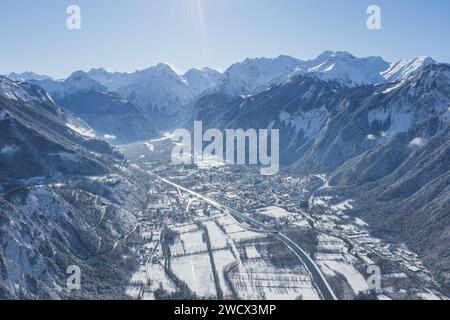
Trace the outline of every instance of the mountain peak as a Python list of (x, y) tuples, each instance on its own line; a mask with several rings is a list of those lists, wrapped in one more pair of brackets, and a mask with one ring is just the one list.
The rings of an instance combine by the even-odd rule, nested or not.
[(172, 73), (177, 74), (175, 70), (169, 65), (165, 63), (158, 63), (157, 65), (151, 68), (152, 69), (162, 72)]
[(405, 80), (412, 76), (416, 75), (422, 70), (428, 66), (437, 63), (434, 59), (430, 57), (424, 56), (425, 57), (420, 57), (412, 59), (406, 60), (401, 60), (391, 63), (389, 68), (382, 73), (382, 75), (387, 81), (392, 82)]
[(205, 68), (192, 68), (187, 71), (183, 76), (184, 77), (190, 74), (221, 74), (220, 72), (212, 68), (208, 67), (203, 67)]
[(102, 91), (106, 91), (106, 88), (102, 86), (99, 82), (95, 81), (92, 77), (89, 76), (89, 74), (83, 71), (77, 71), (73, 73), (72, 73), (70, 77), (65, 80), (65, 84), (66, 84), (75, 89), (83, 91), (93, 90)]
[(356, 57), (350, 53), (346, 51), (334, 51), (336, 52), (332, 52), (332, 55), (331, 53), (330, 58), (345, 59), (355, 59)]
[(206, 67), (201, 69), (193, 68), (187, 71), (182, 77), (183, 81), (190, 87), (194, 95), (197, 96), (204, 92), (205, 90), (210, 88), (217, 84), (217, 82), (221, 75), (221, 73), (216, 70)]
[(88, 75), (92, 77), (94, 75), (99, 75), (103, 76), (109, 74), (109, 72), (104, 68), (91, 68), (87, 73)]
[(171, 78), (171, 79), (175, 78), (179, 78), (179, 75), (173, 70), (171, 66), (165, 63), (158, 63), (157, 65), (138, 71), (130, 75), (134, 75), (139, 77), (143, 77), (144, 79), (150, 77), (160, 77)]

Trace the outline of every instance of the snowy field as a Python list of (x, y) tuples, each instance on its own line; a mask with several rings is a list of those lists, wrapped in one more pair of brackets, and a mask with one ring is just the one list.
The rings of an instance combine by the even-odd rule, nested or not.
[(237, 243), (247, 241), (255, 241), (263, 238), (266, 236), (263, 234), (251, 231), (241, 231), (243, 232), (239, 232), (230, 234), (231, 239), (235, 242)]
[[(133, 274), (130, 284), (126, 290), (126, 294), (131, 297), (129, 298), (136, 299), (140, 298), (145, 299), (154, 299), (152, 292), (156, 291), (157, 289), (162, 288), (170, 294), (176, 292), (176, 287), (175, 285), (166, 274), (163, 268), (160, 264), (152, 264), (150, 263), (145, 266), (141, 266), (137, 272)], [(143, 286), (147, 285), (147, 274), (149, 278), (148, 284), (145, 288), (145, 292), (142, 291)], [(140, 297), (140, 293), (142, 296)]]
[(180, 238), (183, 244), (186, 253), (188, 254), (202, 252), (206, 251), (207, 249), (206, 243), (204, 241), (203, 235), (203, 231), (195, 231), (193, 232), (189, 232), (180, 234)]
[(230, 276), (232, 283), (240, 298), (246, 300), (251, 299), (258, 300), (262, 299), (277, 300), (293, 300), (300, 297), (305, 300), (320, 300), (319, 295), (313, 285), (309, 276), (300, 270), (293, 270), (276, 268), (263, 260), (253, 261), (239, 265), (238, 272), (233, 272)]
[(295, 215), (292, 213), (288, 212), (284, 209), (279, 207), (273, 206), (262, 208), (257, 210), (258, 213), (266, 216), (278, 219), (285, 218)]
[(228, 243), (228, 238), (226, 234), (222, 231), (214, 221), (208, 221), (204, 223), (208, 231), (212, 248), (213, 249), (218, 249), (227, 247)]
[(362, 291), (363, 292), (369, 289), (366, 280), (361, 273), (357, 271), (353, 265), (343, 260), (322, 260), (320, 261), (316, 261), (319, 266), (324, 273), (328, 275), (333, 276), (337, 274), (344, 276), (350, 286), (355, 294), (357, 294)]
[(246, 254), (248, 259), (256, 259), (261, 257), (260, 253), (257, 250), (255, 246), (247, 246), (246, 248), (245, 246)]
[(234, 256), (230, 250), (222, 250), (218, 251), (214, 251), (213, 255), (218, 275), (221, 288), (225, 297), (230, 295), (232, 294), (230, 289), (228, 285), (226, 284), (224, 272), (225, 268), (231, 264), (236, 262), (236, 260)]
[(198, 230), (198, 228), (196, 224), (186, 224), (182, 225), (172, 226), (169, 227), (178, 233), (184, 233)]
[(338, 238), (323, 234), (319, 234), (318, 239), (319, 243), (318, 247), (318, 251), (322, 253), (324, 252), (327, 253), (344, 253), (348, 250), (344, 241)]
[(217, 294), (212, 273), (210, 259), (208, 254), (202, 254), (198, 255), (190, 255), (173, 259), (171, 266), (172, 270), (178, 278), (179, 278), (187, 284), (189, 288), (199, 296), (204, 297), (215, 297)]
[(219, 224), (224, 228), (226, 232), (234, 242), (239, 242), (253, 240), (257, 240), (261, 238), (265, 237), (265, 235), (257, 232), (249, 231), (240, 226), (236, 221), (231, 218), (227, 216), (228, 217), (222, 217), (217, 220)]
[(174, 257), (186, 254), (183, 243), (180, 239), (181, 238), (177, 238), (174, 242), (174, 243), (170, 245), (170, 250), (172, 257)]

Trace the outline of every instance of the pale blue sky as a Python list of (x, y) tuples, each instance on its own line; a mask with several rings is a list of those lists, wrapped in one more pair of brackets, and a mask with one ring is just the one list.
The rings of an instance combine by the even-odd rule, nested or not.
[[(391, 60), (425, 55), (429, 55), (442, 62), (450, 62), (450, 1), (446, 0), (69, 0), (0, 0), (0, 74), (30, 70), (56, 77), (64, 77), (78, 69), (88, 70), (93, 67), (103, 67), (112, 71), (132, 71), (145, 68), (160, 62), (168, 63), (181, 71), (194, 67), (208, 66), (223, 69), (247, 57), (272, 57), (285, 54), (305, 59), (312, 58), (327, 49), (349, 51), (358, 56), (379, 55)], [(71, 4), (80, 5), (82, 12), (82, 31), (69, 31), (66, 27), (66, 8)], [(366, 9), (371, 4), (378, 4), (382, 10), (382, 31), (369, 31), (366, 27)]]

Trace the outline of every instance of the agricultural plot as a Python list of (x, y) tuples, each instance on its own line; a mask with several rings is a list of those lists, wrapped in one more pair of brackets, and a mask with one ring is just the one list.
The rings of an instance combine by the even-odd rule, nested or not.
[(206, 244), (204, 240), (204, 235), (203, 231), (197, 230), (198, 231), (188, 232), (180, 234), (180, 239), (184, 248), (186, 254), (192, 254), (202, 252), (206, 252), (207, 250)]
[(252, 299), (256, 300), (265, 299), (275, 299), (273, 300), (284, 299), (291, 300), (296, 299), (315, 300), (320, 299), (319, 295), (313, 284), (309, 275), (303, 268), (293, 269), (277, 268), (262, 259), (259, 260), (253, 260), (250, 262), (246, 262), (238, 266), (235, 271), (231, 272), (229, 276), (232, 284), (240, 299)]
[(212, 249), (219, 249), (224, 248), (228, 246), (228, 237), (218, 226), (215, 221), (208, 221), (203, 224), (207, 227)]
[(228, 297), (232, 295), (232, 292), (225, 278), (226, 277), (225, 273), (230, 266), (237, 264), (237, 260), (233, 254), (230, 250), (221, 250), (215, 251), (213, 253), (215, 264), (219, 279), (220, 284), (224, 297)]
[(200, 297), (215, 297), (217, 292), (215, 286), (212, 272), (210, 259), (208, 254), (200, 254), (196, 255), (190, 255), (173, 259), (171, 264), (171, 268), (175, 275), (182, 281), (186, 283), (188, 287)]
[(257, 240), (265, 237), (265, 235), (261, 233), (247, 230), (240, 226), (235, 220), (228, 216), (217, 219), (217, 221), (220, 226), (221, 226), (234, 242), (241, 242), (246, 241)]

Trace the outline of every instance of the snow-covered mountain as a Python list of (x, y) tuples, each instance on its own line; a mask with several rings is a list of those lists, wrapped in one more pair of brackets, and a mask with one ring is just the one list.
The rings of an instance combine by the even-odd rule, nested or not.
[[(322, 119), (326, 120), (325, 111), (334, 108), (336, 95), (332, 92), (343, 92), (363, 86), (373, 86), (380, 85), (379, 90), (388, 92), (397, 88), (404, 82), (417, 75), (428, 66), (437, 64), (430, 58), (420, 58), (409, 61), (402, 61), (395, 63), (389, 63), (379, 57), (358, 58), (347, 52), (326, 51), (314, 59), (305, 61), (286, 56), (282, 56), (272, 59), (247, 59), (243, 62), (232, 66), (221, 75), (216, 86), (206, 90), (195, 102), (194, 110), (194, 118), (198, 115), (205, 119), (209, 118), (215, 122), (229, 121), (239, 119), (252, 119), (252, 121), (264, 117), (276, 122), (282, 120), (285, 126), (295, 125), (296, 136), (289, 137), (296, 142), (287, 141), (289, 146), (298, 145), (311, 132), (316, 132), (321, 129), (313, 126)], [(324, 87), (324, 83), (328, 83), (333, 97), (331, 101), (323, 102), (323, 93), (319, 88)], [(264, 116), (256, 114), (264, 109), (256, 106), (253, 115), (250, 106), (259, 104), (264, 103), (268, 108)], [(322, 101), (321, 110), (318, 115), (313, 107), (316, 101)], [(407, 125), (405, 117), (395, 123), (399, 129)], [(295, 158), (299, 151), (291, 150), (291, 158)], [(290, 111), (284, 111), (283, 106), (288, 102)], [(308, 129), (301, 134), (298, 128)], [(222, 114), (223, 118), (217, 118), (216, 114)], [(269, 124), (265, 122), (264, 127)], [(309, 113), (305, 114), (306, 109)]]
[(323, 80), (333, 80), (350, 87), (400, 81), (405, 80), (412, 75), (415, 75), (429, 65), (437, 62), (429, 57), (421, 57), (409, 60), (402, 60), (394, 62), (388, 62), (380, 57), (371, 57), (359, 58), (347, 52), (337, 51), (338, 52), (326, 51), (316, 58), (303, 62), (301, 72), (311, 73), (316, 75)]
[(98, 82), (93, 79), (86, 73), (82, 71), (76, 71), (69, 77), (65, 80), (66, 91), (67, 90), (66, 94), (70, 95), (74, 92), (87, 91), (92, 91), (90, 90), (99, 91), (107, 91), (106, 87), (103, 86)]
[(60, 105), (84, 121), (95, 130), (98, 137), (103, 138), (114, 144), (121, 144), (153, 137), (156, 133), (154, 125), (151, 119), (144, 113), (142, 109), (124, 99), (117, 93), (110, 91), (83, 71), (77, 71), (64, 81), (45, 80), (41, 81), (29, 81), (37, 84), (49, 92), (53, 99)]
[(129, 73), (113, 72), (109, 72), (103, 68), (99, 68), (95, 69), (90, 69), (87, 73), (90, 77), (112, 91), (116, 91), (120, 88), (129, 85), (131, 82), (131, 77)]
[[(259, 93), (248, 96), (243, 95), (228, 100), (217, 94), (204, 95), (196, 101), (194, 119), (204, 121), (204, 126), (224, 128), (262, 128), (277, 127), (282, 129), (283, 147), (288, 149), (285, 159), (297, 159), (299, 163), (308, 159), (315, 168), (325, 171), (334, 168), (350, 157), (370, 147), (374, 143), (384, 141), (404, 132), (434, 116), (448, 112), (450, 93), (448, 87), (450, 82), (448, 74), (448, 64), (431, 64), (400, 82), (385, 83), (369, 86), (343, 86), (340, 80), (321, 77), (314, 73), (302, 73), (279, 85), (274, 85)], [(341, 142), (337, 142), (346, 126), (353, 128), (348, 138), (342, 137)], [(312, 148), (310, 159), (303, 148)], [(301, 167), (306, 170), (311, 167), (307, 165)], [(330, 149), (325, 153), (323, 146)], [(320, 160), (314, 154), (320, 154)]]
[(20, 80), (24, 81), (31, 80), (51, 80), (53, 79), (49, 76), (45, 75), (39, 75), (35, 73), (31, 72), (25, 72), (18, 74), (20, 73), (18, 73), (13, 72), (8, 75), (4, 75), (4, 77), (6, 77), (12, 80)]
[(425, 67), (436, 62), (430, 58), (421, 58), (390, 63), (379, 57), (358, 58), (348, 52), (336, 51), (325, 51), (314, 59), (308, 60), (302, 60), (287, 56), (282, 56), (275, 58), (269, 58), (247, 59), (241, 63), (234, 64), (220, 77), (216, 86), (204, 93), (207, 94), (223, 94), (230, 97), (236, 97), (240, 95), (250, 95), (260, 93), (273, 85), (282, 84), (300, 74), (312, 74), (323, 80), (336, 81), (345, 86), (352, 87), (363, 85), (369, 85), (403, 80), (419, 72)]
[(159, 65), (132, 74), (132, 82), (117, 89), (117, 92), (123, 96), (142, 108), (149, 116), (155, 112), (167, 115), (172, 115), (181, 112), (183, 107), (194, 100), (194, 96), (188, 85), (181, 79), (181, 77), (166, 64), (157, 64)]
[(405, 80), (411, 76), (414, 76), (424, 68), (431, 64), (435, 64), (437, 62), (430, 57), (420, 57), (414, 59), (406, 60), (402, 60), (395, 62), (391, 63), (389, 69), (382, 72), (382, 75), (385, 80), (389, 82), (392, 82)]
[[(40, 87), (27, 83), (14, 82), (0, 76), (0, 118), (1, 146), (0, 160), (2, 164), (0, 170), (1, 184), (4, 188), (8, 185), (38, 177), (44, 178), (62, 174), (69, 174), (77, 172), (106, 172), (105, 167), (95, 154), (99, 152), (110, 157), (112, 162), (115, 157), (121, 158), (119, 154), (106, 143), (85, 135), (80, 134), (80, 129), (88, 131), (89, 127), (81, 127), (81, 121), (75, 121), (73, 115), (56, 105), (47, 93)], [(75, 126), (79, 130), (72, 130)]]
[[(66, 271), (70, 265), (78, 265), (83, 271), (83, 286), (75, 295), (83, 300), (94, 295), (105, 298), (125, 298), (115, 289), (128, 281), (130, 270), (124, 266), (125, 257), (133, 254), (125, 246), (117, 249), (117, 256), (108, 255), (115, 243), (136, 226), (135, 212), (139, 210), (145, 201), (146, 190), (134, 176), (120, 153), (105, 142), (78, 133), (70, 122), (73, 116), (58, 106), (42, 88), (29, 83), (15, 82), (0, 76), (0, 283), (0, 299), (64, 299), (69, 293), (65, 288), (67, 276)], [(105, 288), (99, 290), (98, 281), (100, 277)]]
[(174, 71), (167, 64), (158, 64), (158, 65), (147, 69), (128, 74), (126, 73), (114, 73), (110, 74), (103, 70), (94, 69), (88, 72), (91, 77), (109, 89), (118, 93), (124, 98), (142, 108), (148, 116), (153, 117), (156, 115), (173, 115), (183, 111), (183, 107), (194, 100), (194, 94), (186, 82)]
[(187, 84), (193, 92), (194, 96), (198, 96), (206, 90), (216, 85), (221, 75), (221, 73), (215, 70), (210, 68), (206, 68), (200, 69), (193, 68), (186, 72), (182, 77), (182, 78)]
[(216, 93), (220, 92), (230, 97), (236, 97), (242, 95), (250, 95), (258, 93), (264, 90), (271, 84), (282, 83), (289, 79), (289, 77), (301, 69), (302, 61), (298, 59), (287, 56), (282, 56), (275, 58), (267, 58), (247, 59), (240, 63), (237, 63), (228, 68), (219, 79), (217, 85), (205, 93), (208, 94)]
[(415, 75), (428, 65), (436, 63), (432, 58), (420, 58), (389, 63), (380, 57), (359, 58), (347, 52), (325, 51), (314, 59), (303, 60), (287, 56), (281, 56), (274, 58), (266, 58), (246, 59), (229, 67), (223, 74), (208, 68), (190, 70), (183, 75), (179, 75), (168, 65), (162, 64), (132, 73), (109, 72), (104, 69), (92, 69), (86, 73), (80, 71), (73, 74), (66, 80), (55, 81), (50, 78), (29, 73), (18, 75), (12, 74), (12, 77), (37, 82), (47, 90), (56, 99), (63, 99), (75, 92), (91, 90), (98, 92), (114, 92), (125, 100), (141, 109), (147, 117), (151, 118), (160, 130), (167, 130), (175, 127), (182, 121), (191, 117), (193, 106), (200, 100), (209, 100), (208, 104), (212, 106), (243, 96), (255, 95), (274, 86), (284, 84), (300, 74), (311, 74), (322, 80), (338, 82), (341, 86), (351, 87), (403, 81), (412, 75)]
[[(129, 93), (127, 88), (138, 87), (140, 86), (145, 87), (154, 92), (161, 90), (165, 91), (156, 95), (168, 94), (170, 97), (177, 94), (169, 90), (172, 84), (180, 88), (180, 92), (182, 96), (190, 96), (186, 92), (186, 88), (180, 83), (180, 79), (190, 89), (193, 96), (197, 96), (207, 89), (215, 85), (221, 74), (221, 73), (213, 69), (209, 68), (198, 69), (194, 68), (189, 70), (183, 75), (178, 75), (167, 64), (158, 64), (157, 66), (132, 73), (109, 72), (104, 69), (91, 69), (88, 73), (91, 77), (112, 91), (122, 91), (125, 95)], [(189, 99), (184, 99), (183, 104), (191, 100), (191, 96)], [(158, 79), (167, 83), (156, 83)], [(142, 82), (148, 82), (145, 84), (139, 84)]]
[[(302, 170), (313, 168), (325, 171), (332, 170), (341, 165), (347, 160), (380, 144), (386, 143), (400, 134), (405, 133), (434, 118), (443, 127), (447, 121), (448, 108), (450, 104), (450, 79), (449, 74), (450, 66), (445, 64), (429, 65), (415, 76), (411, 76), (406, 81), (392, 84), (382, 84), (370, 87), (359, 87), (344, 91), (320, 134), (306, 153), (299, 160), (296, 165)], [(418, 141), (426, 141), (426, 136), (419, 136), (411, 139), (418, 138)]]
[(304, 70), (309, 73), (315, 74), (320, 78), (326, 80), (334, 80), (348, 86), (354, 86), (372, 84), (384, 82), (384, 78), (382, 77), (381, 73), (389, 68), (389, 63), (385, 61), (380, 57), (376, 57), (358, 58), (347, 52), (336, 52), (326, 51), (314, 60), (308, 61), (303, 64)]
[[(348, 53), (326, 51), (314, 59), (305, 61), (290, 57), (248, 59), (232, 66), (222, 74), (209, 69), (191, 70), (181, 77), (165, 64), (132, 73), (110, 73), (102, 69), (93, 69), (87, 73), (78, 70), (65, 80), (59, 81), (31, 74), (12, 75), (18, 82), (0, 76), (0, 298), (63, 298), (67, 265), (75, 264), (83, 268), (83, 286), (78, 297), (118, 298), (115, 290), (129, 280), (130, 263), (135, 263), (133, 251), (121, 246), (115, 254), (110, 254), (116, 243), (132, 230), (137, 230), (138, 222), (135, 214), (149, 206), (148, 175), (136, 171), (124, 161), (121, 154), (108, 143), (95, 137), (107, 137), (112, 142), (123, 143), (147, 138), (154, 134), (153, 123), (166, 128), (176, 125), (182, 115), (190, 115), (187, 125), (202, 119), (204, 128), (280, 128), (281, 163), (293, 174), (326, 173), (330, 177), (328, 186), (317, 192), (325, 196), (332, 192), (340, 196), (353, 199), (351, 215), (362, 217), (379, 236), (403, 243), (417, 252), (441, 283), (449, 283), (450, 169), (450, 66), (425, 58), (389, 63), (378, 57), (358, 58)], [(98, 278), (106, 285), (98, 289)]]

